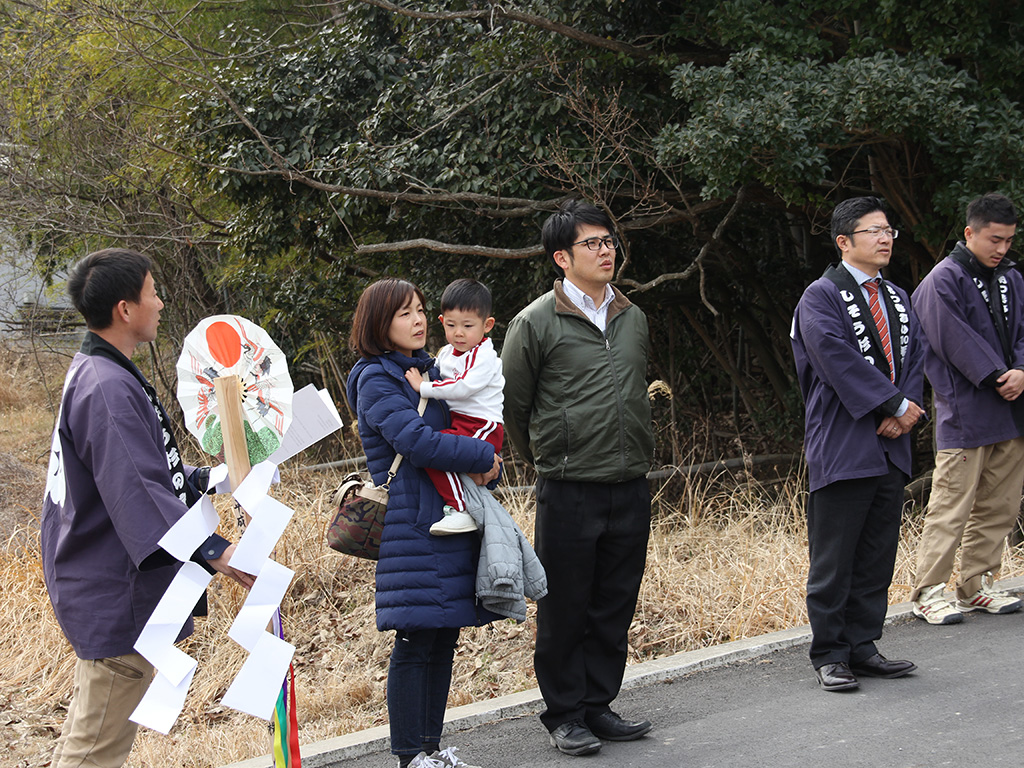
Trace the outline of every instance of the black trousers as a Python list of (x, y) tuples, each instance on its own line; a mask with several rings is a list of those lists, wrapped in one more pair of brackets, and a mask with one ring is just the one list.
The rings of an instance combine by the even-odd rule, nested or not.
[(888, 475), (835, 482), (810, 494), (807, 511), (810, 563), (807, 586), (807, 607), (812, 633), (810, 656), (814, 667), (840, 662), (858, 663), (878, 653), (874, 642), (880, 638), (888, 604), (888, 591), (896, 558), (906, 477), (902, 471), (889, 464)]
[(650, 525), (650, 490), (645, 476), (630, 481), (611, 484), (538, 479), (535, 547), (547, 573), (549, 593), (538, 604), (538, 628), (534, 662), (537, 680), (547, 708), (540, 718), (549, 731), (572, 719), (584, 719), (606, 712), (620, 690), (627, 654), (627, 633), (633, 617), (645, 565)]

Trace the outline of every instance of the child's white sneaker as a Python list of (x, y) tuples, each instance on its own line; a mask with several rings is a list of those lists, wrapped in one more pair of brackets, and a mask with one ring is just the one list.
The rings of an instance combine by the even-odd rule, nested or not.
[(429, 528), (430, 533), (437, 536), (443, 536), (470, 532), (478, 530), (478, 526), (468, 513), (456, 510), (449, 505), (444, 505), (444, 517)]

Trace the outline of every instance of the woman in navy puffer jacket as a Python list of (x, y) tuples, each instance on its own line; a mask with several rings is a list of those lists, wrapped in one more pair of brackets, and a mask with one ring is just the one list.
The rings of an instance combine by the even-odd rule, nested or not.
[(388, 277), (369, 286), (359, 299), (349, 345), (362, 356), (349, 375), (346, 388), (350, 406), (357, 415), (360, 436), (374, 484), (383, 485), (397, 452), (404, 458), (392, 483), (376, 572), (376, 613), (378, 630), (396, 630), (396, 639), (389, 666), (387, 692), (392, 749), (402, 768), (438, 750), (451, 676), (454, 651), (460, 627), (481, 625), (498, 617), (476, 605), (475, 581), (480, 537), (474, 533), (440, 537), (429, 534), (429, 527), (443, 516), (441, 499), (422, 467), (478, 474), (483, 482), (497, 476), (499, 459), (486, 441), (439, 432), (449, 426), (449, 412), (442, 401), (429, 400), (422, 418), (418, 413), (419, 396), (406, 381), (403, 373), (413, 365), (426, 372), (434, 362), (424, 351), (427, 325), (423, 295), (413, 283)]

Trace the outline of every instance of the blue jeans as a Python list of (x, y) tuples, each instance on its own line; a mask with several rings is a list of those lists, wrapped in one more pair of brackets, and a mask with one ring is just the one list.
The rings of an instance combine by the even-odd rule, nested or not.
[(454, 651), (459, 635), (459, 628), (441, 628), (410, 631), (398, 630), (390, 660), (387, 685), (387, 700), (389, 715), (392, 753), (401, 756), (413, 756), (422, 751), (432, 752), (438, 748), (451, 680)]

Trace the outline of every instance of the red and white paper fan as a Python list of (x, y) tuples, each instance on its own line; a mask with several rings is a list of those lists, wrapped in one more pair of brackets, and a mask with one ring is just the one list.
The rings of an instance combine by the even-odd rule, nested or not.
[(233, 315), (216, 315), (204, 319), (185, 337), (182, 353), (177, 364), (178, 383), (177, 396), (185, 415), (187, 428), (198, 440), (207, 453), (223, 459), (223, 439), (213, 380), (220, 376), (237, 375), (241, 381), (246, 436), (251, 464), (255, 465), (269, 456), (281, 443), (281, 438), (291, 421), (293, 387), (288, 371), (285, 355), (262, 328), (241, 317)]

